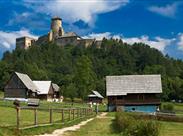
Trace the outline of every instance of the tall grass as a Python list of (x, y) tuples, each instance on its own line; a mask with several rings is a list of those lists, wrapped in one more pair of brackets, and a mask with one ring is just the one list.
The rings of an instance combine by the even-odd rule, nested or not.
[(135, 119), (134, 117), (127, 113), (117, 112), (119, 113), (116, 113), (114, 124), (114, 128), (118, 131), (117, 132), (121, 133), (122, 136), (158, 136), (160, 131), (160, 124), (158, 122), (150, 120), (139, 119)]

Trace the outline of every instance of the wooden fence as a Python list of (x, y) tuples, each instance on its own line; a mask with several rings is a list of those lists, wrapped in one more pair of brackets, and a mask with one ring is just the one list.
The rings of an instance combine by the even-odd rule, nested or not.
[[(35, 127), (40, 126), (44, 126), (54, 124), (63, 124), (67, 122), (71, 121), (85, 117), (88, 117), (93, 115), (93, 113), (94, 113), (92, 108), (49, 108), (49, 109), (33, 107), (16, 107), (16, 111), (17, 115), (16, 114), (17, 129), (23, 129)], [(30, 111), (30, 113), (33, 113), (33, 117), (30, 124), (30, 120), (28, 125), (21, 125), (21, 122), (26, 121), (27, 116), (26, 118), (25, 116), (25, 120), (21, 119), (21, 114), (24, 110), (28, 111), (28, 115)], [(47, 120), (48, 122), (41, 123), (39, 122), (39, 118), (38, 111), (44, 112), (42, 114), (42, 118), (46, 118), (43, 120)], [(56, 116), (57, 120), (55, 121), (53, 120), (53, 116), (54, 114), (58, 115)], [(48, 114), (47, 116), (45, 115)]]

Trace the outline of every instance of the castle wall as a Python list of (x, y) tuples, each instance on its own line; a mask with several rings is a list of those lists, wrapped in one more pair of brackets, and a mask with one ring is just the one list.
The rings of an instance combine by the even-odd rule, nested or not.
[(95, 39), (81, 39), (77, 41), (77, 45), (87, 47), (91, 46), (95, 41)]
[(32, 47), (32, 45), (35, 41), (35, 39), (27, 37), (23, 37), (21, 38), (17, 38), (16, 41), (16, 47), (24, 49), (28, 49), (31, 45)]
[(62, 38), (55, 39), (55, 43), (59, 46), (64, 46), (68, 44), (75, 45), (77, 45), (77, 37), (60, 37)]

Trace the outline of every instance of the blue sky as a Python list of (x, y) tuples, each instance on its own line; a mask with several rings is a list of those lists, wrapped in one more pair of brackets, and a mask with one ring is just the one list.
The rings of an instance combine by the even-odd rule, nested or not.
[(120, 38), (127, 43), (132, 44), (135, 42), (143, 42), (150, 45), (151, 47), (156, 48), (164, 53), (175, 58), (183, 59), (183, 2), (180, 0), (71, 0), (0, 0), (0, 57), (2, 57), (3, 52), (7, 50), (12, 51), (15, 47), (15, 38), (23, 36), (30, 36), (35, 38), (47, 33), (50, 29), (50, 19), (54, 16), (58, 16), (62, 18), (63, 22), (64, 31), (73, 31), (85, 38), (93, 38), (100, 39), (104, 37), (111, 38), (109, 37)]

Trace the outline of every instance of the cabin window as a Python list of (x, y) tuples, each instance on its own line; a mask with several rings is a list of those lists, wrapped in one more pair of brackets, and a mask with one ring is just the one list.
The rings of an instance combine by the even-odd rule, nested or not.
[(117, 96), (117, 99), (122, 100), (123, 98), (123, 96)]
[(138, 98), (140, 99), (138, 100), (144, 100), (144, 95), (142, 94), (140, 94)]

